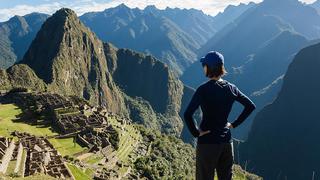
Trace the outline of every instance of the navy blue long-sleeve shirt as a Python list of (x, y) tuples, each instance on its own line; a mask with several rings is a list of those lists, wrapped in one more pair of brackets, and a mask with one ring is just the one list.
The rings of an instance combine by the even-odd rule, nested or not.
[[(184, 114), (184, 118), (187, 126), (191, 133), (194, 137), (198, 137), (198, 143), (203, 144), (217, 144), (222, 143), (231, 142), (231, 133), (229, 128), (227, 128), (228, 118), (230, 112), (232, 108), (233, 103), (237, 101), (242, 104), (244, 108), (242, 112), (234, 122), (231, 122), (232, 126), (235, 128), (241, 124), (253, 111), (256, 108), (254, 103), (235, 86), (227, 81), (223, 80), (215, 81), (217, 80), (211, 80), (206, 83), (200, 86), (196, 91), (191, 101)], [(210, 133), (199, 137), (200, 133), (194, 122), (193, 117), (194, 112), (199, 108), (200, 105), (203, 114), (202, 119), (200, 126), (201, 131), (205, 131), (210, 130)]]

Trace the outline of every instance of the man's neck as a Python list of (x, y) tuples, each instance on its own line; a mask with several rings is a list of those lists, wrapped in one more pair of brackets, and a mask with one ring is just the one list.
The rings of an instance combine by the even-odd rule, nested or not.
[(211, 80), (213, 80), (217, 81), (221, 79), (221, 77), (212, 77)]

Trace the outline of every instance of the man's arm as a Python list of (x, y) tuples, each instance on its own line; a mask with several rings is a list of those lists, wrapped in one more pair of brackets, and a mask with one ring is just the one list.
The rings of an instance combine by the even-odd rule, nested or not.
[(200, 135), (200, 133), (195, 124), (193, 119), (193, 115), (196, 110), (197, 110), (200, 105), (200, 93), (198, 88), (192, 98), (192, 99), (187, 108), (184, 114), (184, 119), (189, 130), (194, 137), (199, 137)]
[(242, 112), (238, 117), (233, 123), (231, 123), (233, 128), (235, 128), (237, 127), (244, 122), (255, 109), (256, 107), (254, 103), (244, 94), (236, 87), (235, 88), (236, 97), (235, 100), (242, 104), (244, 107), (243, 111)]

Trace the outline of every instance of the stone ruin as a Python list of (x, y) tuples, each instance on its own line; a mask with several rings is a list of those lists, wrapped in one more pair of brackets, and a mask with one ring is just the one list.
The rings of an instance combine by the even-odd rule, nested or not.
[(85, 130), (86, 127), (90, 127), (94, 128), (96, 127), (100, 127), (107, 124), (106, 118), (103, 116), (99, 114), (93, 114), (88, 117), (83, 114), (79, 113), (80, 114), (75, 114), (57, 115), (59, 116), (55, 118), (54, 123), (58, 126), (62, 133), (66, 134), (75, 132)]
[(87, 126), (86, 121), (86, 116), (82, 114), (79, 114), (75, 115), (60, 115), (54, 122), (62, 133), (66, 134), (75, 132), (80, 131), (81, 131)]
[[(95, 152), (100, 151), (103, 155), (107, 157), (111, 149), (115, 148), (115, 139), (120, 137), (118, 133), (111, 124), (107, 123), (109, 118), (116, 119), (121, 125), (116, 127), (120, 128), (126, 124), (131, 124), (131, 122), (128, 118), (122, 117), (108, 111), (104, 108), (100, 107), (93, 107), (77, 98), (66, 98), (57, 94), (41, 93), (26, 93), (22, 92), (15, 95), (10, 96), (9, 101), (23, 107), (34, 106), (37, 112), (49, 112), (52, 116), (52, 125), (58, 128), (62, 135), (72, 135), (68, 137), (74, 137), (77, 142), (82, 145), (88, 147), (91, 152)], [(43, 137), (36, 137), (29, 134), (15, 132), (14, 135), (19, 138), (19, 145), (23, 146), (27, 151), (27, 156), (26, 158), (24, 176), (29, 176), (39, 172), (40, 173), (44, 173), (56, 178), (73, 179), (72, 175), (65, 164), (62, 158), (47, 139)], [(104, 179), (105, 176), (112, 177), (118, 176), (110, 171), (102, 171), (95, 176)], [(13, 154), (12, 158), (18, 157), (18, 148), (13, 148)], [(115, 159), (111, 157), (110, 160)]]
[(89, 148), (90, 150), (88, 151), (100, 151), (109, 146), (116, 146), (116, 145), (111, 143), (109, 139), (113, 137), (111, 136), (118, 136), (118, 134), (116, 130), (110, 125), (108, 126), (104, 126), (97, 128), (88, 128), (77, 135), (77, 139), (78, 143), (83, 145)]
[(13, 135), (19, 137), (19, 143), (26, 149), (27, 153), (25, 164), (24, 176), (29, 176), (33, 175), (37, 173), (43, 173), (51, 176), (58, 179), (74, 179), (73, 175), (67, 167), (62, 157), (49, 141), (47, 138), (41, 137), (37, 137), (26, 133), (14, 132), (13, 131)]
[(66, 108), (71, 107), (73, 106), (72, 102), (71, 102), (67, 99), (61, 96), (62, 95), (54, 94), (42, 93), (40, 94), (36, 94), (34, 99), (35, 99), (36, 102), (38, 107), (41, 107), (53, 109)]
[[(2, 159), (2, 158), (5, 154), (6, 151), (9, 146), (11, 140), (8, 138), (4, 137), (0, 137), (0, 159)], [(2, 162), (1, 160), (0, 162)]]
[(99, 170), (97, 171), (94, 177), (94, 180), (103, 180), (114, 179), (118, 179), (120, 178), (118, 173), (117, 172), (117, 171), (110, 169), (112, 170), (108, 169), (105, 169), (105, 168), (101, 170)]

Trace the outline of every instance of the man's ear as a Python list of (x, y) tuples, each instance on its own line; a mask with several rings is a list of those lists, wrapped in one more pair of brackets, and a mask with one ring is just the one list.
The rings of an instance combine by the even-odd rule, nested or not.
[(207, 65), (204, 65), (203, 67), (204, 73), (207, 78), (208, 75), (208, 69)]

